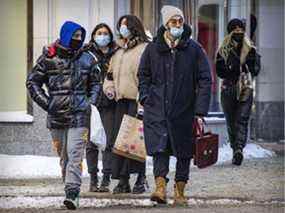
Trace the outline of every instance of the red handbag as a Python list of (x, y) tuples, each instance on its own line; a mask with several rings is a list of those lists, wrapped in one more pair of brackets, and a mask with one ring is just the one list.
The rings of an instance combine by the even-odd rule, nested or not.
[(195, 165), (199, 168), (205, 168), (214, 164), (217, 162), (218, 158), (219, 139), (218, 134), (214, 134), (210, 132), (204, 132), (204, 122), (199, 123), (197, 118), (195, 118), (193, 127), (194, 143), (194, 157), (193, 155), (194, 161), (194, 165)]

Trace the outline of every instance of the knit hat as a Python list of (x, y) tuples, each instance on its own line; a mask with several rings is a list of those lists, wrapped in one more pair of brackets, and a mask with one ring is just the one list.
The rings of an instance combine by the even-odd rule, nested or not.
[(244, 31), (245, 29), (245, 24), (241, 19), (235, 18), (233, 19), (231, 19), (228, 24), (227, 26), (227, 30), (229, 34), (230, 33), (237, 27), (239, 27), (243, 29)]
[(183, 19), (184, 21), (184, 16), (182, 11), (178, 8), (170, 5), (166, 5), (162, 7), (161, 12), (163, 25), (166, 26), (169, 20), (174, 16), (181, 16)]

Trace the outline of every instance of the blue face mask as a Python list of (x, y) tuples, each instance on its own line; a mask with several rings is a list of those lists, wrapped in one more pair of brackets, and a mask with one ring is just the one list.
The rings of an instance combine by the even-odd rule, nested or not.
[(171, 27), (170, 30), (170, 34), (175, 38), (177, 38), (181, 36), (184, 31), (184, 28), (182, 27), (179, 28), (175, 27)]
[(98, 46), (101, 47), (106, 47), (110, 42), (110, 36), (108, 35), (96, 35), (95, 37), (95, 41)]
[(121, 34), (123, 38), (128, 38), (131, 34), (129, 30), (126, 25), (121, 25), (120, 30), (120, 34)]

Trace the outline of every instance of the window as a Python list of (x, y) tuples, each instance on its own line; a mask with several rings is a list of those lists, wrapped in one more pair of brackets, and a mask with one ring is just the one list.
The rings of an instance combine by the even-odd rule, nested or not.
[(222, 40), (224, 35), (224, 0), (217, 0), (215, 1), (197, 1), (199, 2), (197, 10), (197, 16), (198, 14), (197, 20), (198, 34), (197, 38), (198, 42), (202, 45), (206, 52), (209, 60), (212, 72), (212, 78), (213, 82), (211, 92), (212, 92), (211, 96), (210, 109), (211, 112), (221, 112), (220, 101), (220, 84), (219, 86), (220, 81), (217, 77), (215, 67), (215, 58), (216, 54), (219, 44)]
[(183, 11), (186, 23), (189, 24), (191, 23), (191, 11), (192, 5), (193, 5), (191, 0), (157, 0), (149, 1), (133, 0), (131, 1), (130, 10), (131, 14), (133, 14), (139, 17), (142, 21), (146, 29), (150, 31), (153, 36), (155, 36), (158, 29), (162, 24), (162, 20), (160, 12), (162, 7), (165, 5), (171, 5), (175, 6), (179, 8)]
[(7, 121), (11, 122), (16, 121), (31, 121), (31, 116), (27, 116), (28, 108), (27, 106), (28, 100), (25, 84), (26, 76), (28, 68), (31, 66), (32, 58), (32, 44), (31, 40), (32, 38), (31, 24), (30, 10), (32, 7), (32, 1), (26, 0), (18, 1), (20, 0), (2, 0), (0, 10), (1, 39), (0, 42), (0, 72), (1, 76), (0, 81), (0, 121)]

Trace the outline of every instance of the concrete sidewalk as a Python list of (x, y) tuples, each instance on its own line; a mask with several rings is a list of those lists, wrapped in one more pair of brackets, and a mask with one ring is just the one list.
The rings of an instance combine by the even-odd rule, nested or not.
[[(279, 204), (283, 206), (285, 204), (284, 195), (284, 158), (279, 156), (274, 158), (260, 159), (245, 161), (241, 167), (233, 167), (230, 163), (201, 170), (196, 168), (191, 168), (191, 179), (186, 190), (190, 206), (202, 205), (222, 205), (243, 204), (247, 205), (252, 204), (256, 205), (273, 204)], [(0, 208), (25, 208), (32, 207), (51, 208), (60, 208), (61, 202), (64, 198), (64, 187), (60, 179), (45, 179), (13, 180), (0, 180)], [(133, 206), (150, 207), (154, 205), (149, 200), (149, 196), (154, 188), (154, 181), (151, 175), (147, 177), (150, 188), (147, 192), (141, 195), (135, 195), (131, 194), (115, 196), (109, 193), (92, 193), (88, 192), (88, 187), (89, 181), (87, 177), (83, 179), (81, 198), (81, 206), (86, 208), (91, 207), (108, 207), (125, 205)], [(169, 204), (173, 196), (173, 181), (174, 173), (172, 172), (169, 176), (171, 180), (168, 185)], [(113, 181), (111, 188), (115, 187), (116, 181)], [(130, 182), (134, 183), (135, 178), (133, 176)]]

